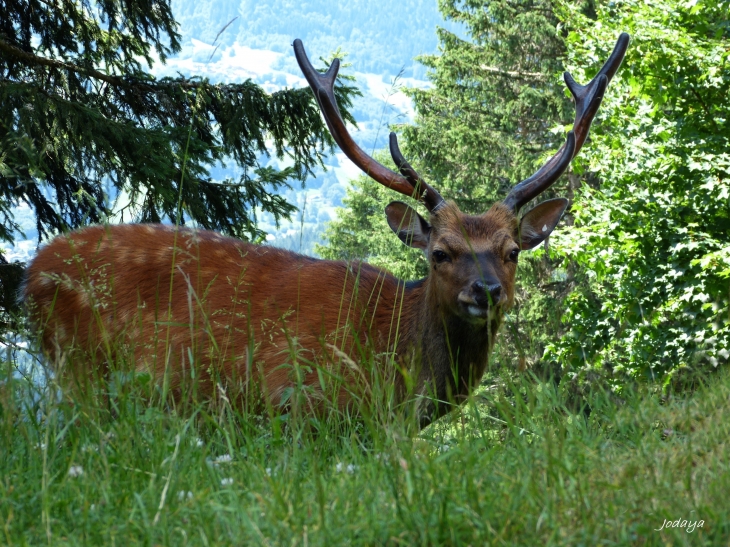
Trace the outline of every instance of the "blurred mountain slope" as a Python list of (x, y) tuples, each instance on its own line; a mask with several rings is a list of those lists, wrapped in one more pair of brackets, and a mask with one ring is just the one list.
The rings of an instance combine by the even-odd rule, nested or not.
[(191, 37), (212, 44), (221, 29), (230, 21), (237, 18), (219, 37), (219, 44), (228, 45), (237, 44), (284, 53), (288, 51), (294, 38), (301, 38), (308, 49), (329, 52), (341, 47), (350, 54), (350, 60), (356, 64), (358, 71), (380, 74), (396, 74), (405, 66), (405, 77), (425, 78), (425, 69), (413, 60), (418, 54), (435, 52), (437, 47), (436, 26), (444, 24), (435, 0), (350, 0), (346, 2), (275, 0), (200, 1), (172, 0), (173, 13), (180, 24), (183, 37)]

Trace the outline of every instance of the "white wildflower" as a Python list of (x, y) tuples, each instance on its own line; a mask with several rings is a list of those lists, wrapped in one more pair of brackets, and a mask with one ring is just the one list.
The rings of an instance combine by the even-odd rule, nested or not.
[(272, 469), (269, 467), (268, 466), (265, 470), (266, 474), (269, 476), (273, 475), (272, 474)]
[(71, 465), (68, 471), (68, 476), (71, 477), (77, 477), (82, 475), (84, 471), (82, 467), (79, 465)]
[(219, 456), (213, 460), (214, 465), (217, 465), (225, 463), (230, 463), (233, 459), (231, 455), (229, 454), (226, 454)]
[(346, 467), (342, 462), (338, 463), (337, 463), (335, 468), (338, 473), (345, 471), (349, 474), (353, 474), (357, 471), (358, 467), (358, 466), (352, 464), (348, 464)]
[(178, 492), (177, 496), (179, 501), (191, 500), (193, 497), (193, 493), (190, 491), (186, 491), (182, 490)]
[(234, 480), (233, 478), (225, 478), (221, 480), (221, 486), (229, 486), (233, 484)]

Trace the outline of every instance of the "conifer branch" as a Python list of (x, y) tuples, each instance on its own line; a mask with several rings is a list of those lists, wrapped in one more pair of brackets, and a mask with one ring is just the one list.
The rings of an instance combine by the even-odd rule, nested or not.
[(480, 65), (479, 68), (484, 71), (499, 74), (499, 75), (517, 78), (528, 78), (544, 80), (547, 78), (546, 74), (538, 72), (512, 71), (504, 70), (497, 67), (490, 66), (484, 65)]
[(195, 89), (200, 86), (199, 82), (177, 80), (173, 83), (154, 81), (154, 85), (147, 82), (142, 82), (137, 79), (125, 78), (111, 75), (103, 73), (94, 69), (82, 67), (78, 65), (41, 56), (23, 50), (0, 39), (0, 51), (1, 51), (25, 63), (34, 65), (50, 67), (69, 71), (102, 81), (115, 86), (128, 88), (133, 87), (141, 88), (148, 91), (154, 91), (156, 86), (171, 86), (180, 87), (184, 89)]

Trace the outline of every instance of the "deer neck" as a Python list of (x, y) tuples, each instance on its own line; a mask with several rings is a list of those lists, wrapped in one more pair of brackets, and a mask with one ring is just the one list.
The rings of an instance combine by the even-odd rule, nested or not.
[[(402, 318), (403, 326), (396, 353), (409, 362), (403, 362), (416, 380), (416, 390), (425, 395), (434, 395), (441, 401), (461, 402), (478, 384), (485, 371), (502, 318), (502, 312), (496, 311), (490, 320), (477, 323), (468, 320), (438, 305), (436, 289), (430, 278), (406, 285)], [(434, 418), (448, 409), (434, 408)]]

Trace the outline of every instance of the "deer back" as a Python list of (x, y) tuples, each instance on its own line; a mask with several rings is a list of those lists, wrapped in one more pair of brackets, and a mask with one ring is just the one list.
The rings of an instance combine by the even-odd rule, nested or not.
[[(132, 359), (137, 370), (150, 372), (159, 379), (167, 371), (174, 387), (194, 364), (204, 391), (211, 392), (214, 382), (261, 383), (274, 404), (292, 383), (291, 364), (297, 360), (311, 369), (303, 380), (307, 384), (319, 384), (315, 364), (341, 363), (343, 356), (357, 355), (368, 344), (378, 352), (395, 351), (398, 310), (395, 305), (405, 285), (386, 272), (361, 262), (350, 263), (319, 260), (271, 247), (253, 245), (215, 233), (160, 225), (94, 226), (59, 237), (41, 249), (27, 270), (24, 294), (45, 349), (58, 363), (64, 349), (78, 352), (74, 363), (103, 367), (127, 350), (124, 359)], [(346, 392), (338, 395), (343, 405), (347, 403)]]

